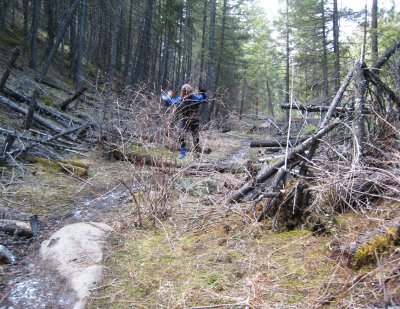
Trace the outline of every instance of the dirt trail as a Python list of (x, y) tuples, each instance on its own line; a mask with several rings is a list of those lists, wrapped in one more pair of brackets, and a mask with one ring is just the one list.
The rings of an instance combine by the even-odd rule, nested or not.
[[(94, 176), (90, 181), (93, 187), (101, 187), (95, 193), (90, 190), (75, 200), (64, 215), (51, 219), (44, 228), (41, 236), (29, 244), (28, 249), (30, 253), (5, 270), (2, 285), (6, 287), (6, 294), (1, 295), (0, 308), (29, 308), (33, 309), (46, 308), (84, 308), (85, 299), (100, 279), (102, 254), (107, 246), (104, 242), (105, 237), (111, 230), (115, 210), (130, 196), (123, 187), (116, 182), (114, 177), (119, 173), (123, 163), (117, 163), (115, 167), (110, 168), (110, 163), (106, 163), (107, 168), (112, 170), (111, 175), (106, 175), (98, 182)], [(223, 140), (226, 146), (222, 149), (218, 146), (218, 142), (215, 138), (211, 143), (214, 153), (206, 158), (217, 164), (242, 164), (247, 160), (249, 153), (247, 138), (240, 138), (236, 135), (229, 135), (219, 136), (218, 140)]]

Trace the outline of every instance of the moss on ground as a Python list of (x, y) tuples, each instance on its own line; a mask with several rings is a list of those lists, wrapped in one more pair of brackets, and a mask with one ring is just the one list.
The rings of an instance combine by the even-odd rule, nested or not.
[(370, 264), (376, 262), (376, 256), (379, 254), (387, 254), (392, 250), (394, 250), (399, 239), (399, 230), (396, 226), (388, 229), (386, 233), (374, 235), (369, 241), (361, 245), (356, 251), (353, 256), (353, 262), (355, 267), (359, 267)]

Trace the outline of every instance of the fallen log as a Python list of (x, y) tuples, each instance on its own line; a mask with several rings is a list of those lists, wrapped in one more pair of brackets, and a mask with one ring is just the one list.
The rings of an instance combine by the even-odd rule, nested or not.
[(0, 219), (0, 232), (14, 236), (31, 238), (33, 235), (33, 233), (29, 222), (14, 220)]
[(362, 235), (355, 241), (339, 249), (342, 253), (343, 261), (347, 266), (357, 268), (376, 262), (376, 254), (381, 254), (386, 251), (393, 249), (399, 244), (400, 236), (400, 218), (397, 218), (385, 223), (385, 226), (376, 229), (366, 234)]
[[(79, 124), (81, 123), (78, 119), (73, 119), (67, 115), (58, 112), (53, 110), (45, 105), (40, 103), (41, 102), (37, 102), (37, 108), (34, 110), (36, 111), (40, 114), (52, 117), (54, 119), (65, 127), (73, 125)], [(9, 98), (12, 98), (16, 100), (21, 103), (25, 103), (29, 104), (31, 103), (30, 98), (22, 95), (12, 90), (7, 87), (4, 87), (4, 88), (1, 92), (6, 96)]]
[(260, 172), (255, 178), (249, 181), (233, 194), (229, 197), (228, 201), (231, 202), (237, 201), (242, 198), (251, 191), (259, 184), (265, 181), (277, 172), (277, 170), (283, 166), (287, 162), (291, 161), (297, 157), (297, 155), (302, 153), (313, 146), (320, 138), (335, 128), (339, 123), (339, 121), (334, 121), (318, 131), (314, 136), (310, 137), (306, 140), (288, 152), (287, 160), (283, 157), (273, 164), (269, 166), (267, 166), (265, 170)]
[[(281, 108), (285, 110), (292, 108), (292, 109), (310, 112), (326, 112), (328, 111), (330, 107), (326, 106), (314, 105), (309, 105), (297, 104), (292, 106), (289, 104), (281, 104)], [(354, 108), (353, 108), (345, 106), (341, 107), (335, 107), (334, 112), (334, 113), (341, 114), (349, 113), (354, 112)], [(365, 114), (371, 114), (371, 110), (363, 108), (363, 113)]]
[(0, 156), (0, 166), (4, 166), (4, 165), (6, 162), (6, 156), (10, 151), (12, 147), (15, 140), (15, 136), (13, 135), (7, 134), (7, 136), (4, 144), (1, 151)]
[(79, 89), (66, 100), (59, 105), (59, 108), (64, 111), (69, 105), (71, 103), (82, 95), (87, 89), (87, 87), (83, 87)]
[[(19, 106), (17, 104), (3, 96), (0, 95), (0, 104), (2, 104), (19, 113), (25, 116), (28, 112), (26, 109)], [(39, 124), (49, 129), (58, 133), (64, 131), (60, 128), (54, 125), (48, 121), (44, 118), (38, 115), (33, 115), (33, 120), (37, 122)]]
[[(47, 146), (64, 150), (65, 150), (86, 151), (83, 149), (76, 148), (74, 147), (66, 146), (54, 143), (51, 143), (51, 138), (47, 140), (41, 140), (30, 137), (23, 134), (21, 132), (8, 130), (1, 128), (0, 129), (0, 134), (5, 135), (13, 136), (17, 139), (26, 141), (31, 142), (37, 144), (41, 144)], [(11, 154), (22, 150), (13, 150), (13, 151), (9, 153)], [(24, 147), (22, 151), (26, 151), (29, 147)]]
[(396, 50), (400, 48), (400, 41), (398, 41), (386, 50), (385, 53), (383, 53), (381, 57), (378, 58), (371, 68), (371, 69), (374, 73), (379, 71), (382, 67), (388, 60), (396, 51)]
[(398, 110), (400, 110), (400, 97), (397, 96), (395, 92), (390, 89), (378, 76), (378, 75), (374, 73), (372, 69), (366, 69), (365, 72), (366, 77), (377, 87), (383, 92), (384, 92), (391, 101), (396, 104)]
[(9, 62), (7, 67), (4, 73), (0, 82), (0, 90), (3, 89), (6, 83), (8, 78), (11, 73), (13, 66), (14, 68), (15, 63), (21, 52), (21, 50), (18, 46), (14, 51)]
[[(274, 140), (260, 141), (252, 141), (250, 142), (250, 146), (251, 148), (262, 147), (286, 147), (287, 143), (287, 140), (280, 140), (272, 139)], [(305, 137), (304, 137), (297, 139), (290, 139), (289, 142), (289, 146), (294, 146), (301, 142), (305, 141), (309, 136)]]

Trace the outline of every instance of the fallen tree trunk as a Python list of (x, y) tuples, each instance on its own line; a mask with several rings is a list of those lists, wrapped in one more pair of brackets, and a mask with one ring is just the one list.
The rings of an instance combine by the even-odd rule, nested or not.
[(22, 221), (14, 220), (0, 219), (0, 232), (11, 235), (21, 237), (25, 237), (30, 238), (34, 235), (31, 228), (30, 223)]
[(395, 92), (390, 89), (374, 72), (372, 69), (367, 69), (369, 70), (365, 70), (366, 77), (377, 87), (383, 92), (384, 92), (391, 101), (396, 104), (398, 110), (400, 110), (400, 97), (397, 96)]
[(358, 268), (372, 263), (376, 263), (376, 254), (381, 254), (387, 251), (394, 250), (396, 244), (398, 244), (400, 233), (400, 218), (396, 218), (386, 223), (384, 227), (378, 228), (360, 237), (355, 241), (347, 245), (343, 248), (339, 248), (342, 253), (344, 263), (351, 267)]
[(340, 123), (337, 121), (332, 122), (332, 123), (321, 129), (313, 136), (309, 138), (291, 150), (288, 154), (287, 161), (284, 157), (280, 159), (272, 165), (267, 167), (264, 171), (260, 172), (256, 177), (248, 182), (233, 194), (227, 201), (232, 202), (237, 201), (243, 197), (255, 188), (258, 184), (262, 183), (276, 173), (278, 169), (284, 165), (286, 161), (288, 162), (293, 160), (297, 155), (302, 153), (313, 146), (317, 141), (320, 138), (329, 132), (336, 127)]
[(396, 51), (399, 47), (400, 49), (400, 41), (398, 42), (397, 42), (387, 49), (383, 55), (377, 59), (377, 60), (373, 65), (371, 69), (374, 72), (379, 72), (379, 68), (380, 70), (382, 67), (388, 60)]
[[(274, 140), (260, 141), (252, 141), (250, 142), (250, 146), (251, 148), (262, 147), (286, 147), (287, 143), (287, 140), (280, 140), (272, 139)], [(289, 142), (289, 146), (294, 146), (306, 140), (309, 136), (308, 137), (304, 137), (297, 139), (291, 139)]]
[[(0, 95), (0, 103), (21, 114), (25, 115), (29, 112), (27, 110), (19, 106), (15, 103), (5, 97)], [(38, 115), (33, 115), (33, 120), (37, 122), (39, 124), (55, 132), (59, 133), (63, 131), (62, 129), (52, 124), (48, 121), (42, 117)]]
[[(299, 104), (291, 106), (290, 104), (281, 104), (281, 108), (285, 110), (288, 109), (292, 108), (292, 109), (310, 112), (324, 112), (328, 111), (330, 107), (326, 106), (312, 105), (307, 105)], [(354, 109), (349, 107), (335, 107), (334, 113), (342, 114), (352, 112), (354, 112)], [(363, 113), (365, 114), (369, 114), (372, 112), (369, 110), (364, 108)]]
[(69, 105), (71, 103), (82, 95), (87, 89), (87, 87), (83, 87), (79, 89), (72, 95), (66, 100), (59, 105), (60, 109), (64, 111)]
[[(41, 114), (54, 118), (54, 119), (65, 127), (73, 125), (78, 124), (81, 122), (68, 116), (62, 113), (60, 113), (51, 109), (43, 104), (39, 102), (37, 102), (37, 106), (36, 111), (37, 111)], [(1, 92), (5, 94), (6, 97), (12, 98), (16, 100), (21, 103), (26, 103), (30, 104), (31, 102), (30, 98), (22, 95), (12, 90), (7, 87), (4, 87), (4, 88)]]
[[(60, 149), (68, 150), (83, 151), (85, 150), (83, 149), (76, 148), (74, 147), (66, 146), (54, 143), (51, 143), (52, 138), (50, 138), (46, 140), (39, 140), (25, 135), (17, 131), (5, 130), (7, 129), (0, 128), (0, 134), (4, 135), (13, 136), (17, 139), (22, 140), (23, 140), (34, 143), (52, 147)], [(24, 150), (28, 150), (28, 147), (25, 147)], [(15, 152), (13, 149), (13, 153)]]
[(15, 63), (21, 52), (20, 48), (18, 46), (14, 51), (9, 62), (7, 67), (4, 73), (0, 82), (0, 90), (4, 88), (5, 85)]

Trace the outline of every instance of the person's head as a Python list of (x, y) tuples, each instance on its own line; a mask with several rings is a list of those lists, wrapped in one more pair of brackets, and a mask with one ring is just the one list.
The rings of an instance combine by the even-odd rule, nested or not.
[(168, 94), (170, 97), (174, 97), (175, 94), (173, 89), (170, 89), (168, 92)]
[(188, 84), (184, 84), (181, 88), (181, 96), (184, 97), (185, 97), (194, 93), (193, 88)]

